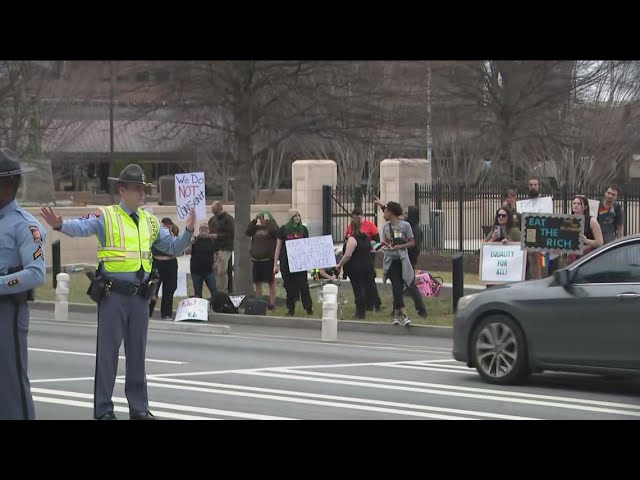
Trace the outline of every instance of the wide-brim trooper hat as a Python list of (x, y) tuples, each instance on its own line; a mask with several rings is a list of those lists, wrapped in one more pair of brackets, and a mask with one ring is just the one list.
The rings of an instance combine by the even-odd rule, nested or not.
[(150, 187), (155, 186), (146, 182), (146, 176), (144, 172), (140, 166), (136, 164), (130, 164), (123, 169), (120, 174), (119, 178), (109, 177), (108, 176), (108, 180), (117, 182), (122, 183), (129, 183), (138, 184)]
[(35, 167), (22, 167), (20, 164), (17, 153), (10, 149), (5, 147), (0, 148), (0, 177), (10, 177), (20, 175), (34, 171)]

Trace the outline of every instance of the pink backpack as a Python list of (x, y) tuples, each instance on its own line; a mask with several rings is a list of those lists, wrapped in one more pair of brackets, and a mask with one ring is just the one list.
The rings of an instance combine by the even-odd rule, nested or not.
[(416, 278), (415, 282), (418, 289), (423, 297), (435, 297), (439, 296), (443, 283), (443, 279), (439, 277), (435, 277), (431, 276), (428, 272), (424, 271), (416, 271)]

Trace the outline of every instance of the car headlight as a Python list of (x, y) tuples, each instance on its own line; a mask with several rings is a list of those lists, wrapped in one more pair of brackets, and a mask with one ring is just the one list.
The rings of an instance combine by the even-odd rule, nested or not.
[(477, 294), (470, 294), (472, 295), (467, 295), (462, 297), (458, 300), (457, 307), (458, 310), (464, 309), (473, 299)]

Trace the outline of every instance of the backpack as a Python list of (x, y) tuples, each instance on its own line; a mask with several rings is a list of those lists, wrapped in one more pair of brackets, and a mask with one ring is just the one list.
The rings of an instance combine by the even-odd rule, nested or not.
[(212, 310), (216, 313), (227, 313), (236, 314), (239, 312), (237, 307), (235, 307), (228, 294), (218, 291), (213, 294), (210, 301), (211, 306)]
[(435, 297), (439, 296), (442, 286), (444, 280), (440, 277), (435, 277), (431, 276), (428, 272), (416, 272), (416, 278), (415, 282), (418, 289), (423, 297)]

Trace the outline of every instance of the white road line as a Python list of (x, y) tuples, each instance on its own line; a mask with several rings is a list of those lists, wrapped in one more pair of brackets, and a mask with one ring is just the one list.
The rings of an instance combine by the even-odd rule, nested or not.
[(404, 409), (418, 410), (477, 416), (487, 418), (511, 420), (538, 420), (533, 418), (478, 411), (405, 403), (394, 402), (362, 398), (331, 395), (276, 389), (238, 385), (198, 381), (167, 378), (162, 378), (161, 381), (167, 383), (175, 383), (181, 385), (188, 385), (184, 389), (191, 390), (190, 386), (203, 387), (210, 387), (196, 390), (205, 392), (218, 393), (216, 388), (223, 388), (231, 392), (234, 390), (288, 395), (294, 397), (313, 398), (329, 400), (334, 400), (357, 403), (393, 407), (398, 407)]
[[(231, 411), (214, 409), (209, 408), (160, 402), (149, 402), (149, 407), (156, 408), (197, 413), (223, 416), (237, 418), (243, 418), (257, 420), (294, 420), (290, 418)], [(92, 399), (91, 407), (93, 408), (93, 395), (79, 392), (75, 392), (37, 388), (31, 390), (36, 393), (66, 397)], [(128, 404), (126, 398), (118, 397), (113, 397), (113, 403)], [(127, 412), (130, 411), (125, 407), (121, 407)], [(124, 383), (124, 381), (118, 381), (118, 383)], [(200, 417), (205, 419), (209, 417)]]
[(409, 369), (427, 371), (446, 372), (450, 373), (463, 374), (468, 374), (477, 375), (476, 370), (467, 369), (465, 366), (464, 370), (456, 369), (451, 369), (444, 367), (432, 367), (412, 365), (394, 364), (381, 365), (381, 366), (391, 368)]
[(37, 383), (60, 382), (77, 381), (81, 381), (94, 380), (94, 377), (66, 377), (68, 378), (64, 378), (42, 379), (38, 379), (30, 380), (31, 385), (32, 384)]
[[(88, 356), (95, 357), (95, 354), (91, 353), (83, 352), (79, 352), (59, 350), (48, 349), (36, 348), (29, 347), (27, 350), (37, 352), (50, 353), (71, 355), (82, 356)], [(189, 362), (174, 361), (170, 360), (148, 359), (147, 357), (146, 361), (148, 362), (179, 365), (187, 364)], [(120, 356), (117, 358), (124, 360), (126, 356)]]
[[(220, 389), (193, 387), (182, 385), (175, 385), (167, 383), (158, 383), (151, 381), (146, 384), (150, 387), (154, 387), (170, 389), (185, 390), (226, 395), (282, 401), (293, 403), (297, 403), (324, 406), (328, 407), (349, 409), (392, 414), (397, 415), (446, 420), (473, 420), (473, 418), (431, 413), (427, 413), (371, 406), (367, 406), (340, 402), (325, 401), (287, 396), (272, 395)], [(123, 383), (121, 380), (117, 383)]]
[[(350, 379), (361, 380), (394, 384), (445, 389), (477, 393), (483, 393), (498, 394), (507, 396), (531, 398), (545, 400), (561, 401), (573, 403), (582, 403), (607, 407), (618, 407), (636, 410), (640, 410), (640, 405), (587, 399), (583, 399), (572, 397), (565, 397), (506, 390), (501, 390), (494, 388), (485, 388), (469, 387), (434, 383), (418, 382), (414, 381), (350, 375), (320, 372), (302, 372), (291, 370), (292, 375), (301, 373), (313, 376)], [(287, 369), (278, 369), (278, 371), (282, 371)]]
[[(74, 400), (64, 399), (49, 397), (33, 396), (34, 402), (56, 404), (61, 405), (78, 407), (90, 409), (94, 408), (93, 402), (85, 402)], [(165, 412), (157, 411), (153, 414), (159, 418), (165, 418), (179, 420), (219, 420), (218, 418), (197, 416), (172, 413), (173, 412)], [(128, 414), (128, 408), (124, 407), (114, 406), (114, 411), (120, 413), (124, 413)]]
[(555, 401), (547, 401), (533, 400), (534, 395), (519, 395), (525, 398), (513, 398), (511, 393), (495, 390), (491, 391), (493, 395), (478, 394), (453, 391), (454, 387), (446, 385), (438, 385), (434, 388), (423, 388), (392, 385), (388, 383), (373, 383), (324, 378), (306, 377), (297, 374), (304, 373), (320, 373), (318, 372), (295, 372), (291, 375), (263, 372), (240, 372), (241, 374), (295, 380), (324, 383), (356, 386), (421, 393), (427, 393), (437, 395), (472, 398), (505, 402), (554, 407), (558, 408), (596, 412), (637, 417), (640, 417), (640, 412), (629, 411), (640, 408), (634, 405), (617, 404), (631, 410), (622, 410), (588, 406), (592, 404), (609, 403), (584, 400), (540, 395), (539, 397), (551, 399), (555, 398), (560, 399), (569, 403), (559, 403)]

